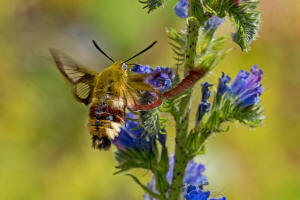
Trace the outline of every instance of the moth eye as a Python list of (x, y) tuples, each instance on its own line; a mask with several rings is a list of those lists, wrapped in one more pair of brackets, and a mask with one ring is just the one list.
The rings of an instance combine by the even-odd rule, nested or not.
[(124, 62), (122, 65), (122, 69), (125, 70), (127, 70), (127, 66)]

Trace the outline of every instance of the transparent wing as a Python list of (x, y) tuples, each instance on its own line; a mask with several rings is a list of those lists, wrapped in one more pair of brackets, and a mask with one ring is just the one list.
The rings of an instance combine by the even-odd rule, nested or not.
[(139, 110), (148, 110), (152, 109), (161, 105), (162, 101), (158, 95), (158, 91), (153, 87), (149, 84), (145, 83), (145, 78), (149, 75), (145, 74), (132, 74), (128, 76), (127, 85), (126, 96), (127, 104), (128, 108), (132, 110), (132, 111)]
[(70, 82), (74, 85), (74, 94), (77, 100), (81, 102), (86, 104), (86, 105), (90, 103), (92, 92), (94, 88), (95, 83), (95, 79), (98, 74), (97, 72), (84, 68), (71, 58), (58, 50), (52, 49), (50, 49), (50, 52), (59, 70), (64, 76)]

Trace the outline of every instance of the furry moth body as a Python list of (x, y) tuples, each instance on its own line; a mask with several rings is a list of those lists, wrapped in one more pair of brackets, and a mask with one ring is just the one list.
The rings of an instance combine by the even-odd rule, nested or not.
[(72, 59), (58, 50), (50, 49), (50, 51), (60, 72), (74, 85), (74, 94), (77, 100), (87, 105), (91, 104), (89, 115), (89, 131), (92, 137), (93, 147), (100, 149), (109, 149), (111, 142), (119, 133), (122, 126), (125, 122), (125, 109), (127, 108), (131, 110), (147, 110), (158, 106), (163, 102), (158, 98), (154, 103), (147, 105), (139, 105), (138, 103), (139, 91), (157, 92), (153, 87), (144, 81), (148, 75), (144, 74), (127, 74), (127, 67), (125, 63), (121, 61), (115, 62), (110, 66), (100, 73), (88, 69), (78, 64)]

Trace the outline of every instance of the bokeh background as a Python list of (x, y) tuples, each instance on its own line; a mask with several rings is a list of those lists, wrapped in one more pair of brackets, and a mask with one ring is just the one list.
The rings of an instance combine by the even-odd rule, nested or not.
[[(164, 8), (148, 14), (136, 0), (2, 0), (0, 8), (0, 164), (0, 199), (7, 200), (83, 200), (110, 200), (120, 199), (137, 200), (142, 198), (143, 192), (130, 178), (123, 175), (112, 175), (115, 170), (113, 151), (99, 152), (91, 148), (91, 143), (87, 128), (88, 109), (82, 104), (76, 102), (73, 97), (70, 86), (59, 73), (49, 55), (48, 48), (53, 47), (63, 50), (87, 66), (99, 71), (110, 64), (91, 44), (91, 40), (96, 39), (112, 58), (127, 58), (153, 41), (158, 40), (158, 45), (144, 55), (137, 58), (136, 62), (153, 65), (170, 66), (174, 64), (165, 31), (165, 27), (182, 28), (184, 21), (176, 17), (172, 9), (176, 1), (170, 1)], [(208, 167), (206, 173), (210, 182), (209, 188), (213, 193), (226, 195), (229, 200), (282, 200), (300, 200), (300, 123), (299, 119), (300, 105), (300, 67), (300, 5), (298, 1), (265, 0), (261, 2), (262, 20), (260, 35), (249, 53), (241, 53), (240, 48), (230, 41), (230, 33), (234, 30), (227, 21), (221, 28), (218, 34), (224, 34), (228, 36), (227, 46), (235, 48), (206, 79), (215, 84), (222, 70), (234, 77), (240, 69), (246, 70), (256, 63), (264, 70), (264, 83), (265, 92), (262, 97), (262, 103), (265, 109), (266, 119), (262, 127), (252, 130), (237, 124), (231, 125), (231, 131), (217, 136), (210, 139), (206, 154), (199, 159)], [(144, 182), (150, 180), (150, 172), (136, 171)], [(168, 136), (170, 140), (174, 139), (172, 123), (168, 128)], [(200, 97), (195, 95), (195, 106)], [(170, 142), (171, 150), (174, 144)]]

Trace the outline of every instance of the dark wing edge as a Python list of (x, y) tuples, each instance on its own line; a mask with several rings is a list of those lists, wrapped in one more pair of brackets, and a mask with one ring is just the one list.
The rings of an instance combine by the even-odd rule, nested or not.
[(57, 67), (62, 74), (63, 74), (66, 79), (74, 85), (74, 94), (76, 99), (81, 102), (87, 105), (90, 103), (91, 98), (93, 89), (94, 89), (95, 83), (95, 79), (98, 74), (98, 73), (92, 70), (87, 69), (83, 67), (71, 58), (58, 50), (50, 48), (49, 50), (55, 62)]

